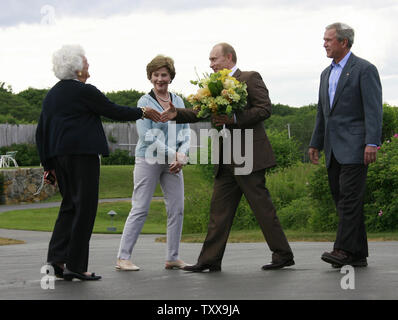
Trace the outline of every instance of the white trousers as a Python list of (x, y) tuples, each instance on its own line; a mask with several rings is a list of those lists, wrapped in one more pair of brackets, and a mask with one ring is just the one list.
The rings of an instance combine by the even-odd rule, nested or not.
[(159, 182), (164, 195), (164, 199), (167, 213), (167, 248), (166, 261), (174, 261), (178, 259), (179, 247), (181, 237), (183, 221), (184, 201), (184, 183), (182, 170), (176, 174), (169, 173), (169, 164), (150, 164), (146, 162), (144, 158), (136, 158), (134, 173), (134, 189), (132, 197), (132, 208), (126, 221), (121, 240), (118, 256), (119, 259), (130, 260), (133, 249), (147, 217), (151, 201), (158, 182)]

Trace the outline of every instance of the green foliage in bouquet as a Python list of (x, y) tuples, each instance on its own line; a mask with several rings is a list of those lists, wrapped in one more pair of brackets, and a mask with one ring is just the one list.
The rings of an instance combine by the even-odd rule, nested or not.
[(197, 81), (191, 81), (192, 84), (200, 86), (196, 94), (191, 94), (187, 99), (192, 105), (194, 110), (198, 111), (197, 117), (201, 118), (207, 118), (212, 114), (216, 114), (220, 115), (224, 114), (231, 115), (242, 110), (247, 105), (247, 84), (240, 82), (235, 78), (228, 75), (232, 70), (224, 69), (210, 75), (206, 74), (204, 78)]

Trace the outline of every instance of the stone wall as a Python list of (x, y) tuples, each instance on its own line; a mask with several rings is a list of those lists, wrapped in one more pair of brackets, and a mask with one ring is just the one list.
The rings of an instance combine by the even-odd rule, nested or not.
[(0, 204), (7, 204), (7, 205), (33, 202), (37, 202), (48, 198), (58, 192), (58, 188), (47, 184), (45, 184), (40, 194), (34, 195), (40, 186), (42, 181), (43, 173), (43, 168), (18, 168), (16, 169), (8, 169), (0, 170), (0, 173), (3, 177), (3, 188), (0, 188), (0, 191), (3, 190), (3, 194), (0, 194)]

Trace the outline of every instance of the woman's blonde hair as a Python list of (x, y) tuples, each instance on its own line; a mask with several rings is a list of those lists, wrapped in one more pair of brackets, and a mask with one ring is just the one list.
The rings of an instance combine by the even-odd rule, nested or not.
[(160, 69), (160, 68), (165, 67), (168, 71), (172, 80), (174, 79), (176, 72), (175, 73), (174, 61), (172, 58), (162, 55), (157, 55), (147, 66), (146, 68), (148, 80), (151, 80), (152, 73)]

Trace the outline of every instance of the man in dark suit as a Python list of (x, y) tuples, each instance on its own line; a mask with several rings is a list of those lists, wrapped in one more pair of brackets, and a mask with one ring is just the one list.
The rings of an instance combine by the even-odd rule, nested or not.
[(328, 57), (333, 59), (332, 65), (326, 68), (321, 75), (318, 108), (315, 126), (310, 144), (309, 155), (312, 163), (318, 164), (320, 150), (324, 149), (331, 193), (334, 199), (339, 217), (339, 223), (333, 252), (324, 252), (321, 259), (337, 268), (344, 265), (361, 266), (367, 266), (368, 249), (363, 210), (363, 203), (368, 165), (376, 160), (377, 146), (381, 144), (382, 117), (382, 90), (379, 76), (376, 67), (367, 61), (356, 56), (350, 51), (354, 40), (354, 29), (342, 23), (336, 23), (326, 27), (324, 38), (324, 45)]
[[(246, 198), (258, 222), (269, 247), (272, 252), (272, 263), (263, 266), (263, 270), (277, 269), (294, 265), (293, 254), (281, 226), (268, 190), (265, 185), (265, 169), (276, 165), (271, 145), (266, 134), (263, 123), (271, 114), (271, 103), (268, 95), (268, 91), (259, 73), (240, 71), (236, 66), (236, 53), (232, 46), (222, 43), (213, 47), (210, 56), (210, 66), (215, 73), (225, 68), (232, 70), (230, 75), (247, 84), (248, 97), (245, 109), (231, 117), (221, 115), (212, 117), (216, 127), (225, 125), (228, 130), (241, 130), (240, 149), (234, 151), (232, 146), (232, 153), (237, 151), (239, 155), (245, 151), (245, 130), (251, 131), (253, 135), (252, 166), (252, 170), (247, 175), (240, 175), (236, 173), (237, 165), (223, 163), (221, 159), (215, 169), (216, 173), (210, 211), (210, 220), (208, 226), (208, 232), (196, 265), (186, 266), (184, 270), (196, 272), (201, 272), (205, 270), (214, 271), (220, 271), (223, 256), (229, 234), (238, 205), (243, 193)], [(178, 110), (172, 107), (162, 114), (163, 120), (175, 119), (178, 123), (195, 122), (199, 120), (194, 111), (189, 109)], [(222, 145), (220, 144), (220, 157), (222, 154)], [(235, 145), (232, 140), (231, 145)]]

